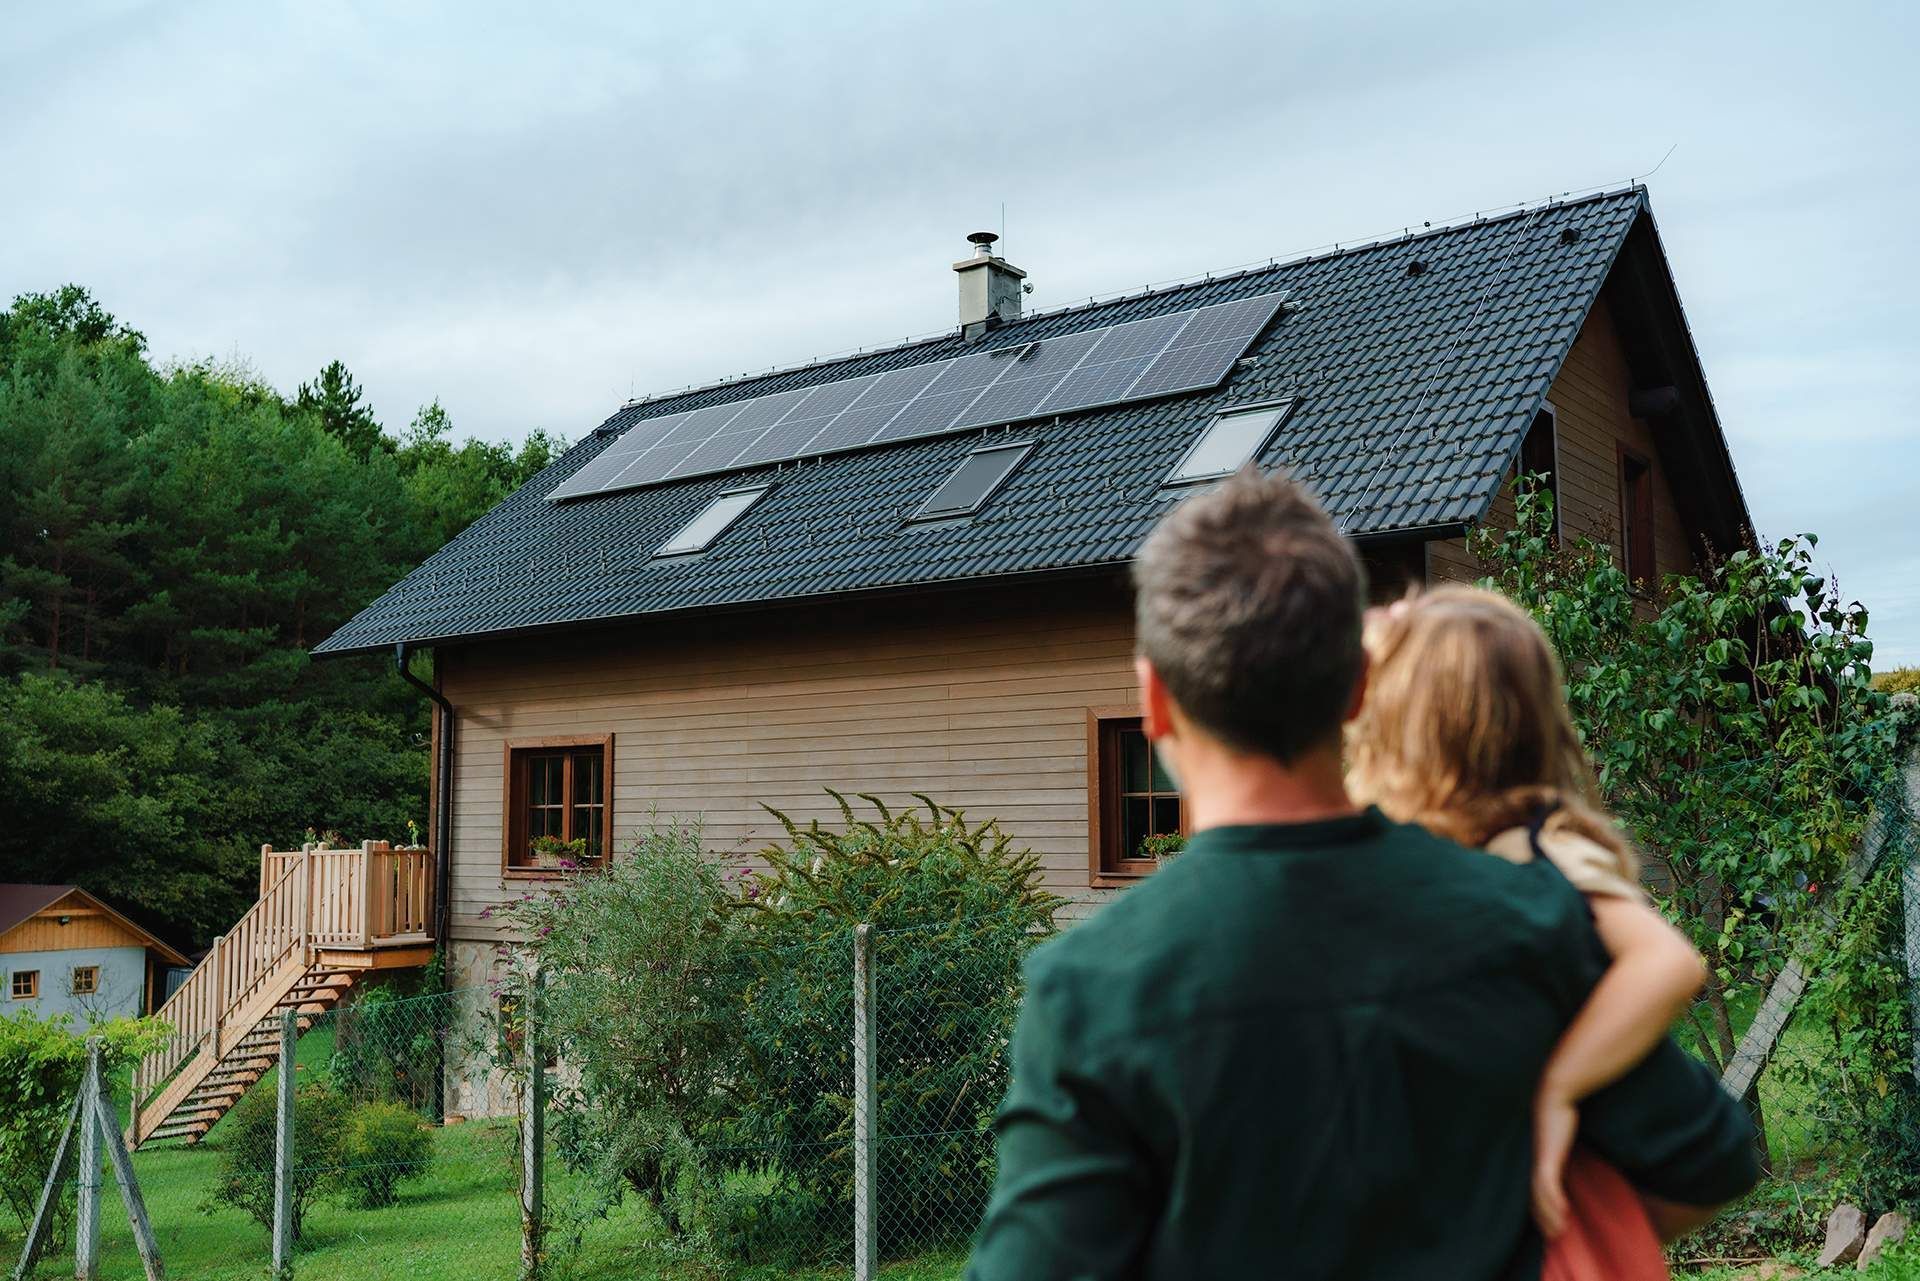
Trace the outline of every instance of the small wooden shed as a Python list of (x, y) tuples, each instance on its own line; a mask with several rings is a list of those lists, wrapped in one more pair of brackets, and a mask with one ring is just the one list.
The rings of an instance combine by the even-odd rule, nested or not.
[(61, 1014), (108, 1017), (135, 1016), (152, 1011), (163, 998), (166, 969), (191, 966), (184, 955), (83, 889), (76, 886), (0, 883), (0, 1017), (29, 1011), (43, 1017)]

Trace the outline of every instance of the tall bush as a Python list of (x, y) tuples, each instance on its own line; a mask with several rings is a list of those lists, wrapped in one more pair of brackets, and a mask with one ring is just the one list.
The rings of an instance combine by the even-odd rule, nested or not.
[[(568, 1164), (609, 1172), (651, 1202), (674, 1232), (686, 1226), (684, 1189), (699, 1147), (723, 1113), (740, 1072), (738, 1022), (744, 948), (739, 917), (729, 910), (734, 895), (720, 869), (702, 851), (699, 825), (666, 819), (640, 834), (604, 871), (578, 872), (550, 894), (529, 895), (507, 910), (507, 925), (549, 975), (537, 1010), (548, 1044), (556, 1046), (570, 1071), (560, 1074), (555, 1100), (562, 1108), (552, 1136)], [(511, 1035), (496, 1039), (508, 1059), (518, 1052)], [(510, 994), (509, 1009), (526, 996)]]
[[(0, 1202), (24, 1230), (29, 1225), (48, 1172), (54, 1147), (85, 1073), (87, 1037), (98, 1036), (103, 1044), (103, 1077), (110, 1082), (129, 1064), (160, 1048), (168, 1029), (151, 1019), (106, 1021), (79, 1028), (68, 1015), (41, 1018), (29, 1012), (0, 1019)], [(62, 1201), (57, 1235), (62, 1235), (71, 1213), (70, 1202)]]
[(1006, 1087), (1006, 1045), (1017, 1010), (1021, 964), (1029, 948), (1052, 931), (1057, 898), (1043, 889), (1038, 857), (1015, 847), (994, 821), (971, 825), (961, 812), (920, 796), (921, 808), (893, 811), (877, 798), (863, 795), (875, 817), (863, 819), (835, 792), (843, 823), (798, 825), (776, 811), (788, 839), (760, 852), (766, 869), (750, 876), (740, 910), (748, 917), (753, 967), (741, 1010), (747, 1060), (737, 1112), (728, 1123), (729, 1146), (753, 1154), (752, 1163), (782, 1176), (769, 1193), (821, 1207), (823, 1236), (842, 1241), (852, 1213), (852, 936), (858, 923), (874, 928), (877, 1130), (882, 1136), (878, 1224), (886, 1249), (970, 1235), (992, 1178), (991, 1143), (982, 1124)]
[[(759, 852), (759, 870), (726, 873), (702, 851), (697, 824), (659, 823), (603, 871), (585, 870), (506, 909), (506, 933), (548, 974), (539, 1008), (546, 1034), (560, 1042), (560, 1112), (552, 1132), (571, 1163), (610, 1171), (650, 1200), (681, 1241), (759, 1265), (790, 1266), (838, 1250), (851, 1230), (853, 933), (857, 924), (872, 925), (880, 1038), (876, 1058), (881, 1134), (881, 1234), (890, 1249), (920, 1240), (962, 1240), (971, 1232), (991, 1181), (991, 1148), (983, 1124), (1005, 1088), (1005, 1049), (1017, 1008), (1021, 959), (1052, 928), (1057, 899), (1042, 889), (1039, 862), (997, 829), (923, 798), (921, 809), (896, 812), (870, 797), (874, 818), (860, 818), (839, 796), (841, 825), (783, 823), (786, 839)], [(501, 1065), (517, 1053), (503, 1036)]]
[(1569, 701), (1609, 803), (1639, 841), (1666, 896), (1665, 906), (1711, 962), (1704, 1014), (1692, 1030), (1702, 1057), (1723, 1068), (1738, 1044), (1735, 1010), (1769, 981), (1795, 948), (1823, 948), (1814, 1000), (1835, 1033), (1843, 1078), (1834, 1099), (1864, 1109), (1907, 1054), (1906, 1015), (1891, 981), (1883, 912), (1872, 907), (1884, 881), (1845, 891), (1848, 867), (1874, 801), (1892, 802), (1895, 730), (1886, 695), (1872, 688), (1866, 608), (1844, 599), (1814, 565), (1812, 536), (1745, 548), (1710, 562), (1699, 575), (1669, 575), (1653, 590), (1631, 582), (1603, 544), (1554, 538), (1551, 495), (1531, 485), (1520, 486), (1512, 528), (1482, 530), (1472, 542), (1496, 586), (1530, 609), (1566, 659)]

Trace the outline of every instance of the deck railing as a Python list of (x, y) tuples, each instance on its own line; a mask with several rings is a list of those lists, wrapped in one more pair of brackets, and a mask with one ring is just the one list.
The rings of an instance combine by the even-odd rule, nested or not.
[(290, 852), (261, 847), (261, 896), (228, 933), (216, 939), (206, 958), (155, 1014), (172, 1029), (165, 1045), (136, 1066), (133, 1083), (136, 1102), (144, 1099), (205, 1046), (218, 1058), (252, 1029), (232, 1024), (295, 964), (304, 972), (322, 951), (361, 951), (431, 942), (432, 860), (428, 850), (369, 841), (354, 849), (310, 843)]

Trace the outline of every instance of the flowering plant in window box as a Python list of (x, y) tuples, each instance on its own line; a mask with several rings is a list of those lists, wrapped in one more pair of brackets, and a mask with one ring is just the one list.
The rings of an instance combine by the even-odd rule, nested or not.
[(1186, 848), (1187, 838), (1183, 833), (1173, 832), (1146, 836), (1140, 841), (1140, 847), (1143, 854), (1154, 859), (1158, 863), (1163, 863), (1176, 856)]
[(533, 838), (530, 848), (536, 866), (543, 869), (573, 869), (585, 864), (587, 857), (587, 842), (583, 837), (568, 841), (548, 834)]

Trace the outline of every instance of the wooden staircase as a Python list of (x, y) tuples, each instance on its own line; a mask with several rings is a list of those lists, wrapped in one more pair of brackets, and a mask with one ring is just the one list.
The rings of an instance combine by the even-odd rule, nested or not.
[(136, 1066), (133, 1081), (133, 1113), (126, 1137), (130, 1146), (171, 1139), (197, 1142), (277, 1061), (281, 1014), (291, 1009), (302, 1032), (341, 1001), (361, 975), (372, 971), (426, 964), (432, 955), (432, 861), (428, 850), (367, 841), (355, 849), (309, 844), (296, 851), (262, 850), (261, 896), (155, 1015), (173, 1029), (165, 1045)]

